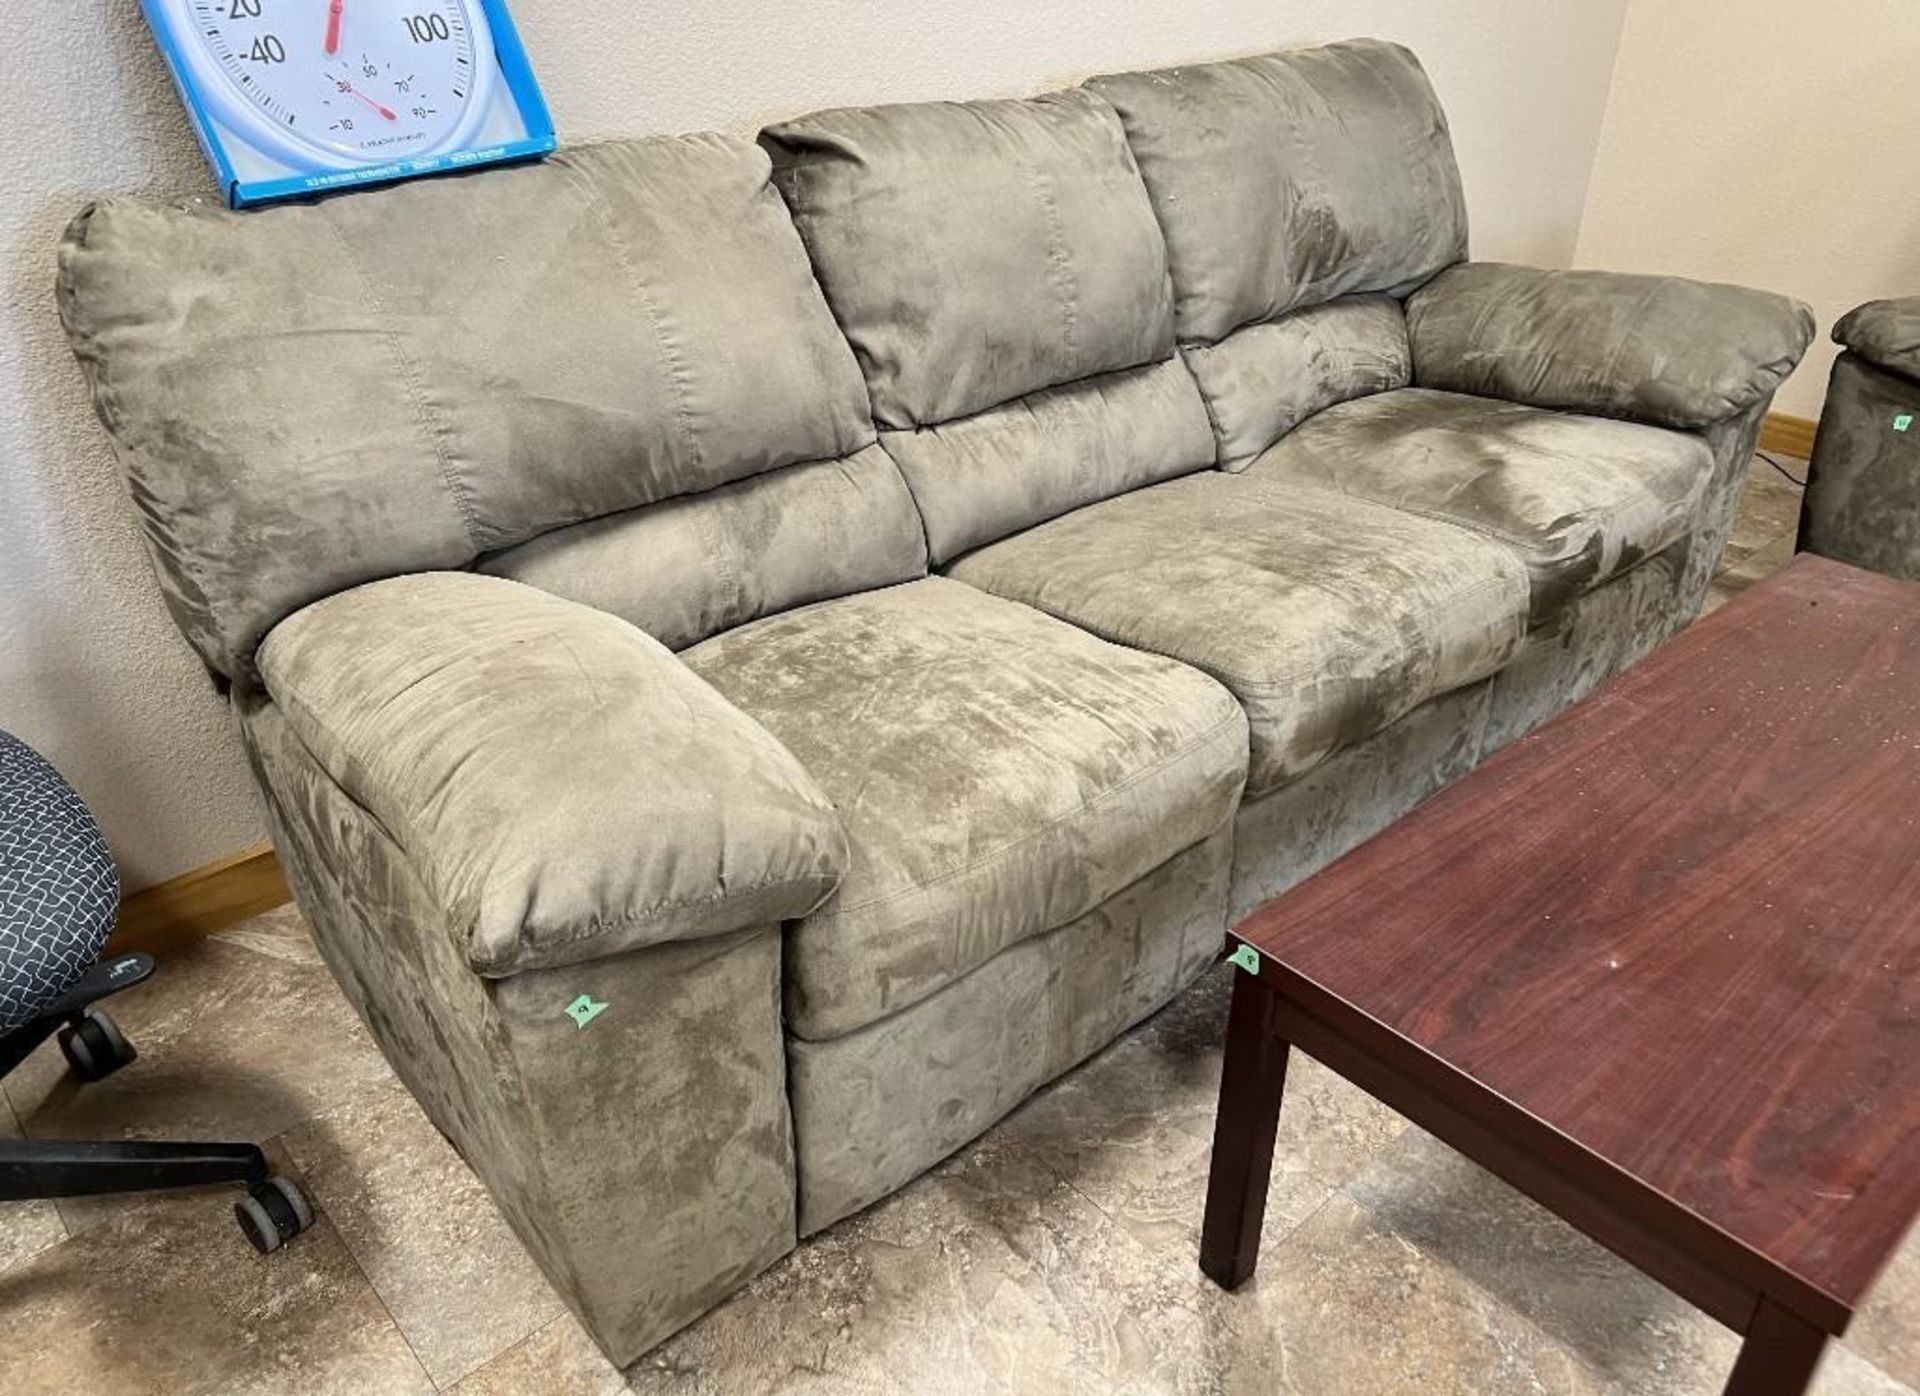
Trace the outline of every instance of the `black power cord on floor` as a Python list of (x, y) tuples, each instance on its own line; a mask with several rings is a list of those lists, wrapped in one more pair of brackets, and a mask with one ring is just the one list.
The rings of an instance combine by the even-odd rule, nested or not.
[(1756, 450), (1755, 455), (1773, 468), (1795, 486), (1802, 489), (1806, 487), (1806, 480), (1796, 476), (1791, 472), (1769, 453), (1763, 450)]

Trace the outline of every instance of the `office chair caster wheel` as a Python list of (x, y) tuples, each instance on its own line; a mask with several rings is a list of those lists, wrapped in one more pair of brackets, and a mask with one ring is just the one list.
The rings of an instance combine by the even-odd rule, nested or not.
[(88, 1007), (78, 1022), (62, 1029), (58, 1036), (59, 1045), (74, 1075), (81, 1080), (91, 1082), (103, 1079), (137, 1058), (138, 1052), (107, 1013)]
[(313, 1224), (313, 1213), (303, 1194), (294, 1183), (280, 1176), (272, 1176), (262, 1182), (250, 1185), (247, 1196), (234, 1204), (235, 1217), (250, 1243), (262, 1254), (270, 1254)]

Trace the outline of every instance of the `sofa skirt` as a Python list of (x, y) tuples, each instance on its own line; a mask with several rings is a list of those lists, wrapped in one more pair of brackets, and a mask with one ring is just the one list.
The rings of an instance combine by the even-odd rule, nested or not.
[(1224, 944), (1232, 830), (1225, 826), (1069, 924), (1013, 946), (939, 992), (887, 1018), (830, 1041), (788, 1040), (789, 1082), (795, 1133), (800, 1233), (811, 1234), (891, 1193), (987, 1129), (1035, 1091), (1168, 1002), (1218, 957)]
[(1691, 540), (1685, 539), (1579, 599), (1531, 630), (1520, 655), (1490, 679), (1430, 700), (1369, 739), (1338, 754), (1292, 783), (1242, 804), (1236, 823), (1231, 915), (1235, 921), (1364, 841), (1496, 751), (1594, 690), (1690, 622), (1700, 606), (1686, 585)]

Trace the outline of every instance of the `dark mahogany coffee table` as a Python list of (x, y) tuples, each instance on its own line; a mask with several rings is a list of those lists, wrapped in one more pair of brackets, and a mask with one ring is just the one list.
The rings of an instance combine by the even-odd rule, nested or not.
[(1920, 1210), (1920, 588), (1808, 556), (1725, 607), (1594, 696), (1503, 752), (1373, 840), (1252, 915), (1229, 939), (1243, 972), (1234, 985), (1200, 1263), (1230, 1289), (1254, 1270), (1289, 1046), (1296, 1044), (1746, 1337), (1728, 1396), (1797, 1396)]

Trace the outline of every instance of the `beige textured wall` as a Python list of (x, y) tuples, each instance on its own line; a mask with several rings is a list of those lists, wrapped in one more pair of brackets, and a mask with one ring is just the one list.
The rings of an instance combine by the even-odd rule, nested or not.
[(1583, 266), (1664, 272), (1757, 285), (1795, 294), (1814, 306), (1821, 339), (1776, 400), (1776, 411), (1817, 416), (1834, 350), (1825, 337), (1840, 314), (1868, 298), (1920, 294), (1920, 183), (1910, 173), (1920, 143), (1920, 107), (1912, 86), (1920, 52), (1920, 6), (1909, 0), (1849, 0), (1843, 5), (1810, 5), (1801, 0), (1631, 0), (1576, 259)]
[[(68, 215), (92, 194), (202, 192), (211, 186), (133, 0), (41, 7), (0, 48), (0, 466), (0, 724), (46, 750), (97, 809), (133, 888), (199, 865), (260, 837), (260, 820), (225, 712), (161, 607), (110, 457), (60, 337), (50, 296), (53, 250)], [(740, 0), (517, 0), (515, 12), (564, 134), (581, 135), (721, 127), (748, 130), (767, 119), (829, 104), (1026, 93), (1110, 69), (1212, 57), (1363, 33), (1401, 39), (1422, 54), (1450, 110), (1470, 195), (1477, 253), (1559, 265), (1572, 254), (1625, 0), (1545, 7), (1528, 0), (1484, 0), (1441, 6), (1410, 0), (1275, 4), (1270, 0), (1130, 0), (1126, 3), (900, 0), (886, 6), (834, 0), (792, 6)]]

